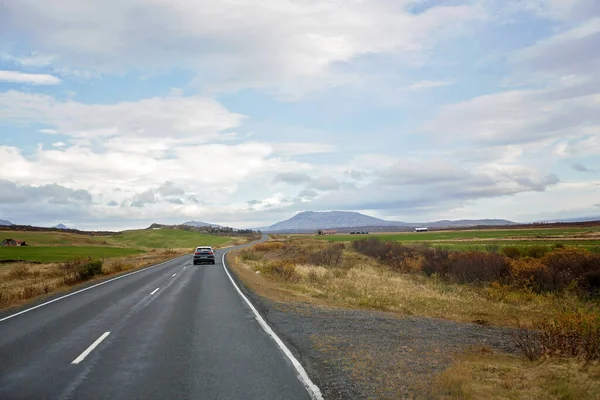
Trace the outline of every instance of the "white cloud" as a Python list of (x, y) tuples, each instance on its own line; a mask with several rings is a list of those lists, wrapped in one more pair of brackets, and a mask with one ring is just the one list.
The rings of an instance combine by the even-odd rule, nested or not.
[(59, 141), (60, 142), (56, 142), (52, 143), (52, 146), (57, 148), (61, 148), (66, 146), (66, 143)]
[(475, 5), (434, 6), (416, 15), (408, 11), (414, 0), (355, 1), (346, 3), (305, 1), (285, 2), (278, 0), (227, 0), (204, 2), (155, 0), (151, 2), (136, 0), (101, 3), (92, 0), (51, 3), (43, 0), (12, 3), (10, 15), (0, 16), (0, 24), (16, 38), (25, 33), (33, 46), (41, 52), (57, 55), (53, 65), (79, 70), (102, 72), (119, 72), (127, 70), (163, 70), (173, 67), (194, 69), (205, 87), (211, 85), (217, 88), (274, 87), (277, 91), (291, 95), (318, 87), (327, 87), (353, 78), (329, 72), (336, 63), (343, 63), (364, 55), (381, 53), (412, 54), (428, 51), (437, 43), (464, 29), (464, 24), (484, 17), (485, 13), (482, 7)]
[(452, 81), (434, 81), (424, 80), (426, 81), (422, 81), (416, 82), (407, 87), (407, 90), (422, 90), (426, 89), (442, 87), (454, 84), (456, 82)]
[(37, 74), (27, 73), (16, 71), (0, 70), (0, 82), (13, 83), (27, 84), (36, 85), (54, 85), (58, 84), (62, 82), (60, 79), (54, 76), (46, 74)]
[(145, 99), (135, 102), (126, 102), (104, 105), (79, 103), (71, 100), (61, 101), (51, 96), (9, 91), (0, 93), (0, 118), (6, 121), (22, 124), (41, 123), (58, 128), (50, 130), (43, 130), (44, 133), (54, 133), (58, 130), (63, 134), (84, 141), (103, 139), (103, 145), (109, 148), (114, 147), (135, 151), (148, 146), (152, 149), (156, 144), (156, 139), (166, 140), (168, 145), (169, 139), (194, 143), (204, 143), (208, 141), (222, 138), (222, 131), (236, 127), (244, 116), (230, 112), (217, 102), (209, 98), (197, 96), (185, 97), (160, 97)]

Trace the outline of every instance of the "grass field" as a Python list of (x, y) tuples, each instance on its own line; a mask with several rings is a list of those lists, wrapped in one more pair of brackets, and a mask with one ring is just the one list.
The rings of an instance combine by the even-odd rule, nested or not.
[(35, 262), (62, 262), (79, 256), (97, 258), (119, 257), (133, 255), (152, 249), (187, 249), (191, 252), (196, 246), (207, 245), (221, 247), (233, 242), (233, 238), (196, 232), (164, 229), (165, 230), (143, 230), (127, 231), (113, 236), (94, 236), (61, 232), (0, 231), (0, 241), (9, 238), (27, 242), (28, 247), (0, 247), (0, 260), (19, 260)]
[(343, 234), (320, 237), (318, 239), (336, 242), (348, 242), (373, 237), (383, 240), (395, 241), (408, 244), (425, 244), (445, 247), (452, 250), (486, 250), (490, 245), (523, 247), (527, 246), (540, 245), (550, 246), (559, 243), (569, 246), (583, 247), (595, 251), (600, 251), (600, 226), (583, 228), (548, 228), (526, 229), (499, 229), (452, 231), (436, 231), (417, 233), (412, 232), (398, 233), (386, 233), (366, 235), (355, 235)]
[(189, 231), (175, 230), (137, 230), (135, 231), (127, 231), (115, 236), (108, 237), (104, 237), (104, 240), (113, 245), (118, 246), (140, 248), (189, 248), (191, 250), (198, 246), (204, 245), (213, 246), (224, 245), (233, 240), (232, 238)]
[(62, 232), (47, 232), (25, 231), (0, 231), (0, 241), (10, 238), (15, 240), (24, 241), (30, 246), (111, 246), (106, 240), (109, 236), (95, 236)]
[(199, 245), (222, 245), (232, 241), (232, 238), (196, 232), (164, 229), (166, 230), (133, 230), (110, 236), (94, 236), (61, 232), (0, 231), (0, 241), (9, 238), (26, 242), (31, 247), (44, 246), (105, 246), (144, 248), (193, 248)]
[(53, 262), (60, 262), (79, 257), (98, 259), (110, 258), (128, 256), (141, 253), (141, 250), (130, 248), (109, 247), (95, 246), (53, 246), (49, 247), (0, 247), (0, 260), (17, 260), (46, 263)]

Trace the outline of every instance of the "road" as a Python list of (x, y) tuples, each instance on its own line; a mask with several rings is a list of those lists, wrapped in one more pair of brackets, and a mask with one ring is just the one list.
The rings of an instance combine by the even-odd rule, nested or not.
[(303, 399), (320, 398), (320, 394), (303, 373), (303, 369), (279, 340), (272, 336), (234, 285), (222, 263), (223, 250), (218, 250), (216, 265), (192, 265), (192, 256), (185, 256), (100, 285), (4, 320), (0, 319), (0, 399)]

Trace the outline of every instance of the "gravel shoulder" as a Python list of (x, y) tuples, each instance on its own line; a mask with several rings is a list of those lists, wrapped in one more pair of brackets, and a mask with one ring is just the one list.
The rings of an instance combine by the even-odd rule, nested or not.
[(270, 299), (259, 295), (247, 288), (234, 272), (238, 282), (269, 324), (301, 360), (314, 382), (320, 387), (325, 399), (427, 399), (434, 398), (432, 381), (452, 363), (455, 356), (474, 348), (516, 353), (510, 339), (511, 329), (478, 325), (425, 317), (401, 316), (391, 313), (326, 306), (286, 300), (282, 301)]

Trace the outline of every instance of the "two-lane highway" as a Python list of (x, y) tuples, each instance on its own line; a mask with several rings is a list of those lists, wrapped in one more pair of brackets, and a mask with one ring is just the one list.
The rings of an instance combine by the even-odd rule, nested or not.
[(217, 252), (217, 265), (192, 265), (192, 256), (186, 256), (118, 278), (12, 317), (0, 319), (0, 399), (300, 399), (321, 398), (320, 391), (310, 381), (302, 367), (260, 317), (236, 287), (222, 263), (224, 250)]

